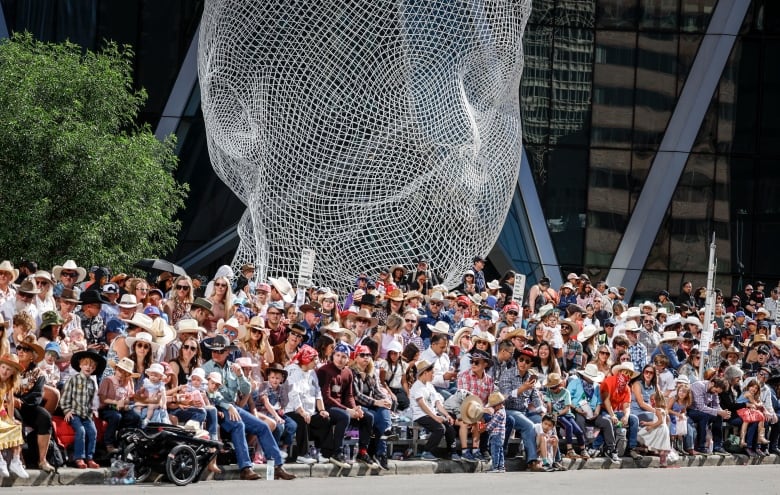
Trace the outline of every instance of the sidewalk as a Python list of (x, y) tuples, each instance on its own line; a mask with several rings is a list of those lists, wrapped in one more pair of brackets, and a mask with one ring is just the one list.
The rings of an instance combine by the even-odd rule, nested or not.
[[(480, 472), (488, 471), (490, 463), (472, 463), (441, 460), (437, 462), (425, 461), (389, 461), (390, 470), (368, 473), (363, 466), (356, 465), (340, 473), (338, 468), (330, 464), (319, 464), (311, 466), (296, 464), (285, 464), (285, 469), (299, 477), (325, 478), (334, 476), (397, 475), (434, 474)], [(0, 478), (2, 487), (21, 486), (96, 484), (105, 484), (107, 477), (108, 469), (92, 470), (81, 470), (73, 468), (61, 468), (58, 474), (48, 474), (35, 470), (29, 470), (30, 478), (25, 480), (14, 478)], [(765, 458), (752, 459), (744, 455), (734, 455), (724, 456), (710, 455), (708, 456), (686, 457), (679, 460), (675, 465), (684, 468), (692, 468), (704, 466), (740, 466), (756, 464), (780, 464), (780, 456), (771, 455)], [(658, 468), (658, 457), (646, 457), (637, 462), (625, 457), (621, 465), (617, 466), (604, 458), (598, 458), (586, 460), (572, 460), (566, 459), (562, 462), (569, 470), (592, 469), (623, 469)], [(507, 475), (554, 477), (557, 473), (531, 473), (520, 471), (524, 464), (522, 459), (507, 459)], [(239, 470), (234, 466), (223, 467), (224, 473), (215, 479), (239, 480)], [(266, 470), (264, 465), (254, 469), (264, 477)], [(211, 479), (204, 473), (204, 479)], [(167, 483), (163, 476), (162, 482)]]

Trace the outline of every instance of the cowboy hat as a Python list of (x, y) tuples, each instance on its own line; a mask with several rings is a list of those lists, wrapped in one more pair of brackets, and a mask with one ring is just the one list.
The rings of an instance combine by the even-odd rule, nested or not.
[(559, 373), (551, 373), (547, 375), (547, 376), (543, 385), (544, 387), (552, 388), (562, 384), (563, 380)]
[(424, 359), (422, 359), (417, 362), (415, 366), (416, 368), (416, 374), (418, 378), (423, 372), (424, 372), (434, 367), (434, 363), (431, 363)]
[(632, 306), (627, 309), (625, 313), (625, 317), (626, 319), (633, 318), (637, 318), (641, 316), (641, 311), (639, 307)]
[(623, 326), (623, 331), (626, 332), (630, 331), (634, 332), (638, 332), (639, 328), (635, 320), (628, 320)]
[(753, 339), (749, 341), (749, 347), (753, 348), (754, 347), (762, 344), (766, 344), (768, 345), (773, 343), (768, 339), (766, 335), (762, 334), (756, 334), (753, 338)]
[(366, 309), (361, 309), (357, 314), (349, 316), (353, 319), (359, 321), (369, 321), (369, 327), (372, 328), (378, 325), (378, 319), (372, 316), (370, 311)]
[(538, 317), (542, 319), (547, 316), (555, 310), (555, 307), (551, 304), (546, 304), (539, 308), (539, 309), (537, 313)]
[(399, 269), (403, 271), (402, 277), (405, 276), (408, 271), (408, 269), (402, 265), (398, 264), (390, 267), (388, 271), (392, 275), (394, 275), (394, 272)]
[(267, 381), (271, 373), (280, 373), (282, 376), (282, 384), (284, 384), (288, 377), (288, 371), (279, 363), (271, 363), (265, 371), (264, 374), (266, 381)]
[(575, 332), (579, 330), (579, 325), (574, 321), (568, 318), (567, 318), (560, 320), (561, 329), (563, 332), (563, 327), (566, 326), (570, 327), (571, 331)]
[(338, 302), (338, 295), (331, 290), (329, 288), (327, 291), (322, 294), (318, 296), (318, 300), (320, 303), (323, 301), (327, 299), (331, 299), (335, 302)]
[(682, 321), (683, 324), (691, 324), (697, 326), (698, 328), (702, 328), (703, 326), (701, 321), (697, 318), (693, 316), (685, 317)]
[(7, 354), (3, 356), (0, 356), (0, 364), (5, 364), (13, 368), (18, 372), (21, 372), (23, 369), (21, 365), (18, 360), (18, 356), (15, 354)]
[(134, 294), (123, 294), (118, 304), (119, 308), (132, 309), (137, 307), (137, 300)]
[(16, 347), (26, 347), (31, 349), (35, 354), (35, 359), (32, 360), (36, 363), (39, 363), (43, 360), (45, 352), (43, 347), (38, 344), (35, 337), (31, 334), (28, 334)]
[(489, 395), (487, 403), (487, 407), (493, 407), (506, 401), (506, 397), (501, 393), (497, 391)]
[(319, 303), (315, 302), (311, 302), (309, 303), (305, 303), (300, 306), (299, 309), (302, 313), (310, 312), (314, 312), (320, 314), (321, 314), (321, 307)]
[(233, 351), (238, 350), (237, 346), (231, 344), (227, 337), (221, 334), (215, 336), (207, 339), (204, 339), (203, 343), (206, 348), (213, 351), (220, 351), (224, 350)]
[(604, 373), (598, 370), (598, 367), (593, 363), (588, 363), (583, 370), (577, 370), (577, 373), (581, 376), (587, 378), (595, 383), (600, 383), (605, 377)]
[(412, 290), (405, 294), (405, 299), (408, 300), (418, 298), (416, 299), (421, 299), (423, 298), (423, 294), (416, 290)]
[(164, 346), (173, 341), (176, 337), (176, 333), (172, 327), (167, 324), (163, 318), (156, 318), (153, 322), (149, 331), (153, 338), (154, 342), (161, 346)]
[(85, 358), (89, 358), (95, 362), (96, 367), (92, 374), (99, 377), (103, 374), (106, 366), (106, 360), (103, 356), (92, 350), (86, 350), (84, 351), (80, 351), (74, 354), (71, 359), (71, 365), (76, 371), (80, 372), (80, 361)]
[(51, 285), (55, 285), (56, 283), (52, 276), (48, 271), (42, 270), (37, 270), (33, 276), (36, 279), (42, 279), (51, 284)]
[(495, 279), (487, 283), (487, 288), (491, 290), (497, 290), (501, 288), (501, 285), (499, 281)]
[(248, 327), (261, 330), (265, 328), (265, 321), (262, 316), (256, 315), (251, 318), (247, 325)]
[(496, 341), (495, 337), (490, 332), (484, 331), (478, 331), (472, 334), (472, 340), (475, 344), (477, 340), (484, 341), (492, 345)]
[(305, 338), (307, 334), (307, 331), (305, 327), (304, 327), (299, 323), (295, 323), (288, 328), (288, 334), (293, 333), (300, 336)]
[(78, 267), (73, 260), (68, 260), (62, 265), (57, 265), (53, 267), (52, 272), (55, 279), (58, 280), (61, 278), (61, 273), (63, 269), (68, 270), (75, 270), (78, 274), (77, 278), (76, 283), (80, 283), (85, 279), (87, 274), (86, 270), (82, 267)]
[(207, 379), (213, 381), (218, 384), (222, 386), (223, 380), (221, 373), (217, 371), (214, 371), (209, 373)]
[(142, 342), (151, 345), (152, 354), (156, 354), (159, 348), (159, 344), (154, 341), (153, 337), (150, 333), (146, 332), (139, 332), (138, 334), (126, 338), (126, 344), (132, 353), (136, 342)]
[(389, 294), (387, 294), (386, 299), (393, 301), (401, 302), (404, 301), (404, 297), (403, 293), (400, 289), (396, 288), (396, 289), (391, 290)]
[(464, 335), (468, 335), (471, 336), (473, 331), (473, 328), (464, 326), (456, 332), (453, 338), (453, 345), (458, 346), (461, 339)]
[(222, 334), (225, 327), (231, 328), (236, 330), (236, 338), (240, 339), (244, 337), (246, 330), (244, 326), (240, 324), (235, 316), (232, 316), (226, 321), (222, 319), (218, 320), (217, 325), (217, 333)]
[(584, 327), (582, 331), (577, 336), (577, 340), (582, 343), (586, 341), (593, 336), (599, 333), (599, 329), (595, 325), (589, 324)]
[(287, 303), (292, 303), (295, 298), (295, 293), (289, 281), (284, 277), (272, 278), (274, 277), (269, 277), (268, 279), (270, 283), (281, 295), (283, 300)]
[(19, 271), (13, 267), (13, 265), (9, 260), (4, 260), (0, 265), (0, 272), (6, 272), (11, 274), (10, 281), (11, 282), (17, 279), (19, 275)]
[(484, 413), (484, 407), (482, 401), (478, 396), (471, 394), (466, 397), (461, 404), (460, 411), (460, 417), (463, 423), (470, 424), (478, 423), (482, 420)]
[(259, 366), (257, 363), (252, 362), (252, 359), (249, 357), (240, 357), (235, 360), (235, 364), (239, 365), (242, 368), (255, 368)]
[(27, 278), (20, 284), (17, 290), (19, 292), (27, 294), (38, 294), (41, 292), (38, 288), (33, 278)]
[(509, 340), (515, 337), (519, 337), (527, 339), (527, 335), (526, 330), (520, 327), (518, 327), (510, 330), (503, 335), (503, 340)]
[(357, 340), (358, 338), (356, 334), (356, 333), (349, 329), (345, 328), (343, 328), (342, 337), (346, 343), (350, 345), (354, 344)]
[(633, 362), (629, 361), (625, 361), (617, 364), (612, 367), (612, 372), (614, 376), (619, 372), (625, 370), (630, 372), (632, 379), (640, 374), (634, 369)]
[(108, 362), (109, 366), (114, 369), (120, 369), (130, 374), (131, 378), (139, 378), (140, 374), (134, 372), (134, 364), (133, 360), (128, 357), (123, 357), (118, 362), (112, 361)]
[(342, 326), (335, 320), (324, 326), (320, 327), (320, 333), (333, 332), (331, 333), (339, 334), (343, 333), (345, 329), (341, 327)]
[(442, 302), (445, 300), (444, 293), (438, 291), (434, 291), (429, 297), (425, 297), (428, 303), (435, 302)]
[(88, 290), (81, 293), (79, 300), (81, 305), (90, 304), (107, 304), (110, 302), (108, 300), (104, 299), (100, 292), (96, 290)]
[(385, 351), (389, 353), (390, 352), (395, 352), (400, 354), (403, 350), (403, 346), (402, 345), (399, 341), (394, 339), (394, 340), (390, 341), (388, 345), (385, 347)]
[(203, 309), (211, 314), (213, 314), (212, 310), (213, 304), (207, 299), (201, 297), (197, 297), (190, 305), (191, 311), (194, 309), (199, 308)]
[(79, 304), (79, 292), (73, 289), (63, 288), (60, 294), (59, 299), (62, 301), (70, 302), (75, 304)]
[(129, 325), (135, 326), (150, 332), (153, 321), (150, 317), (143, 313), (139, 312), (135, 312), (132, 317), (132, 319), (123, 319), (121, 320)]
[(428, 329), (433, 333), (437, 333), (444, 334), (448, 335), (450, 331), (450, 326), (447, 322), (443, 321), (437, 321), (435, 325), (427, 325)]
[(206, 329), (200, 326), (197, 320), (190, 318), (179, 320), (175, 327), (177, 335), (182, 334), (187, 334), (196, 333), (199, 335), (207, 333)]
[(487, 365), (487, 369), (491, 368), (493, 364), (492, 356), (485, 351), (477, 349), (473, 349), (469, 354), (470, 360), (473, 361), (478, 359), (486, 362), (488, 366)]
[(662, 337), (659, 341), (659, 344), (665, 342), (679, 342), (683, 340), (676, 331), (672, 330), (670, 331), (663, 331)]
[(738, 359), (742, 359), (743, 353), (736, 348), (736, 347), (732, 345), (720, 352), (720, 357), (723, 359), (727, 359), (729, 354), (734, 354), (738, 356)]
[(363, 295), (358, 305), (361, 306), (366, 305), (374, 307), (380, 307), (381, 305), (377, 300), (376, 295), (371, 292)]

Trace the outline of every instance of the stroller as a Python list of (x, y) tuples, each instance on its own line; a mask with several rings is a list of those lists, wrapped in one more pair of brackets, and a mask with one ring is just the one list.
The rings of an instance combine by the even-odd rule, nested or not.
[(143, 482), (149, 480), (153, 472), (165, 474), (168, 480), (179, 486), (199, 481), (202, 471), (223, 446), (221, 442), (196, 437), (196, 431), (162, 423), (151, 423), (144, 428), (129, 428), (120, 434), (119, 449), (115, 456), (125, 462), (133, 464), (136, 482)]

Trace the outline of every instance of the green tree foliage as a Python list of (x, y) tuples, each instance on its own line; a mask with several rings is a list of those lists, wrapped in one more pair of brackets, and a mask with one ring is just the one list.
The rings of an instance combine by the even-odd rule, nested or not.
[(37, 260), (43, 268), (74, 258), (81, 266), (97, 264), (123, 270), (139, 258), (163, 255), (174, 247), (180, 224), (174, 217), (184, 204), (189, 186), (175, 182), (173, 175), (178, 161), (174, 152), (175, 136), (170, 136), (164, 143), (157, 140), (148, 126), (139, 127), (134, 121), (147, 96), (144, 90), (134, 91), (131, 74), (133, 53), (130, 48), (110, 43), (99, 53), (86, 52), (72, 43), (53, 44), (36, 41), (28, 34), (18, 34), (0, 44), (0, 258)]

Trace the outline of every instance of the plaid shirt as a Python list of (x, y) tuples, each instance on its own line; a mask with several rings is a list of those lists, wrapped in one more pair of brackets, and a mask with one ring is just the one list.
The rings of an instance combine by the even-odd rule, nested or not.
[(484, 404), (486, 403), (489, 395), (493, 392), (494, 386), (494, 380), (486, 373), (484, 373), (482, 378), (477, 377), (475, 373), (469, 369), (460, 373), (457, 378), (457, 389), (467, 390), (480, 398)]
[(491, 417), (490, 421), (486, 425), (486, 430), (490, 436), (500, 436), (501, 439), (505, 438), (506, 432), (506, 408), (502, 408), (496, 411)]
[(505, 408), (522, 412), (541, 410), (542, 405), (538, 394), (533, 387), (519, 395), (517, 389), (530, 379), (531, 373), (526, 372), (525, 376), (520, 376), (516, 368), (513, 370), (508, 370), (502, 374), (499, 383), (499, 391), (506, 397)]
[(693, 403), (689, 408), (695, 410), (714, 416), (721, 410), (719, 396), (709, 392), (710, 381), (698, 381), (690, 385)]
[(637, 341), (637, 343), (628, 347), (627, 351), (631, 357), (635, 370), (641, 371), (647, 363), (647, 351), (645, 346), (641, 342)]
[(70, 378), (65, 385), (60, 402), (60, 404), (65, 414), (72, 412), (81, 418), (91, 418), (93, 413), (92, 403), (97, 389), (95, 382), (91, 377), (84, 376), (81, 372)]
[(402, 336), (405, 348), (409, 343), (415, 344), (421, 353), (424, 349), (423, 339), (418, 335), (411, 335), (407, 332), (405, 330), (402, 334)]

